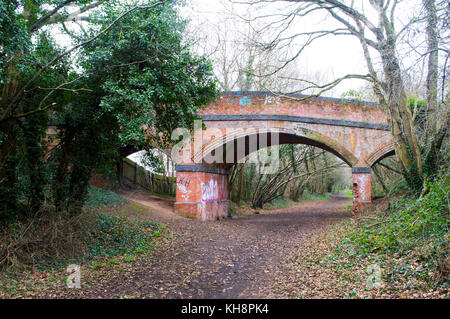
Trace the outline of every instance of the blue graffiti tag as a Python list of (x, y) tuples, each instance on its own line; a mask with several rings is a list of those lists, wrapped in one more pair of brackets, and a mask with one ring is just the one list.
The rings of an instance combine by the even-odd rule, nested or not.
[(247, 96), (245, 96), (241, 98), (240, 101), (240, 105), (244, 106), (245, 105), (250, 105), (252, 104), (251, 99)]

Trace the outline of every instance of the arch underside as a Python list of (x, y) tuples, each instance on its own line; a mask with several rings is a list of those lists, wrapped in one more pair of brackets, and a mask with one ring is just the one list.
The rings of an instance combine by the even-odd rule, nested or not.
[(371, 167), (375, 165), (382, 160), (390, 156), (396, 155), (395, 154), (395, 149), (393, 144), (388, 144), (372, 153), (367, 159), (367, 163), (369, 167)]
[[(307, 130), (303, 130), (302, 134), (296, 131), (285, 129), (275, 129), (271, 128), (252, 135), (240, 134), (229, 136), (224, 135), (211, 141), (203, 147), (203, 152), (195, 154), (194, 159), (198, 162), (203, 161), (209, 157), (214, 158), (219, 162), (223, 163), (222, 168), (229, 168), (236, 163), (253, 152), (268, 146), (287, 144), (301, 144), (314, 146), (329, 152), (341, 159), (351, 167), (358, 161), (353, 154), (331, 139), (314, 131)], [(266, 142), (260, 148), (260, 140), (262, 135), (266, 135)], [(250, 146), (250, 140), (255, 141), (255, 135), (258, 142), (258, 147)], [(278, 133), (278, 139), (272, 139), (271, 133)], [(227, 156), (227, 151), (233, 150), (233, 156)], [(243, 151), (238, 152), (237, 147), (245, 146)]]

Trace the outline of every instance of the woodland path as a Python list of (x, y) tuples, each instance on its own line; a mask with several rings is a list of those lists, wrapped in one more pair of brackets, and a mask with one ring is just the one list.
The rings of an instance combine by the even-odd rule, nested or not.
[(351, 217), (348, 207), (352, 200), (335, 195), (328, 201), (305, 201), (296, 206), (270, 211), (263, 211), (259, 214), (238, 216), (217, 221), (202, 222), (181, 217), (172, 212), (173, 200), (165, 199), (139, 192), (123, 192), (122, 195), (146, 208), (139, 218), (148, 219), (166, 224), (170, 230), (169, 238), (160, 242), (157, 249), (130, 264), (126, 269), (99, 271), (94, 278), (83, 278), (81, 289), (68, 289), (63, 286), (42, 297), (63, 298), (118, 298), (122, 297), (143, 298), (266, 298), (270, 293), (270, 289), (275, 283), (275, 274), (283, 268), (283, 261), (292, 253), (311, 243), (311, 238), (324, 232), (327, 226)]

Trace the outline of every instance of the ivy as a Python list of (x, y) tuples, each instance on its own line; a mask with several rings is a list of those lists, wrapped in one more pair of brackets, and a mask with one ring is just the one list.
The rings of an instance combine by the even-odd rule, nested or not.
[[(27, 1), (16, 0), (0, 3), (0, 87), (1, 97), (0, 116), (4, 115), (12, 100), (19, 96), (18, 105), (7, 116), (13, 117), (0, 122), (0, 217), (0, 223), (29, 218), (44, 210), (68, 211), (69, 215), (83, 212), (84, 202), (89, 199), (88, 190), (90, 176), (93, 171), (112, 172), (119, 155), (119, 148), (130, 145), (146, 149), (153, 142), (168, 143), (173, 128), (190, 126), (198, 109), (216, 98), (217, 92), (210, 62), (205, 58), (191, 53), (183, 35), (186, 23), (179, 16), (174, 3), (170, 2), (148, 9), (136, 10), (120, 19), (116, 19), (130, 9), (133, 2), (112, 1), (89, 12), (89, 21), (84, 32), (68, 34), (76, 44), (95, 37), (95, 41), (81, 47), (76, 55), (67, 55), (53, 63), (48, 68), (40, 69), (65, 51), (58, 39), (54, 38), (54, 21), (45, 21), (46, 28), (31, 28), (52, 6), (63, 3), (55, 0)], [(79, 0), (70, 4), (81, 7), (94, 4), (93, 0)], [(56, 127), (57, 136), (46, 136), (49, 122)], [(58, 20), (68, 14), (65, 5), (58, 13)], [(107, 28), (108, 32), (94, 37)], [(15, 95), (26, 85), (22, 94)]]

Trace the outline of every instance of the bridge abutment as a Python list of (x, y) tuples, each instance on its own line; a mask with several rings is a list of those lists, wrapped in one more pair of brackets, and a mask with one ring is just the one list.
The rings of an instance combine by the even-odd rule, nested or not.
[(352, 213), (355, 214), (359, 212), (362, 208), (371, 204), (371, 169), (370, 167), (353, 167), (352, 170), (353, 194), (353, 198)]
[(193, 164), (180, 164), (175, 167), (177, 172), (176, 176), (177, 180), (177, 185), (175, 209), (176, 213), (185, 217), (203, 220), (210, 220), (222, 218), (226, 216), (228, 211), (227, 188), (227, 180), (228, 170), (223, 169), (212, 166)]

